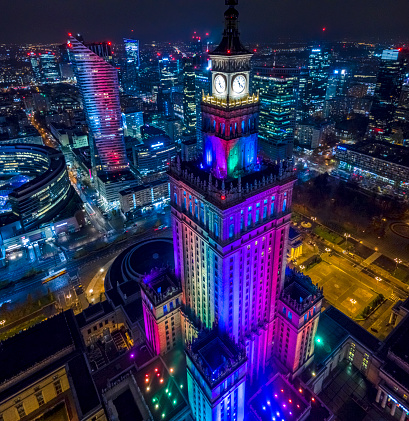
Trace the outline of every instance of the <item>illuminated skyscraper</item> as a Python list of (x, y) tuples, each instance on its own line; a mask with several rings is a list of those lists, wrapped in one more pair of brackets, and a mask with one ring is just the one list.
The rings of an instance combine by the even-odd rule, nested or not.
[(120, 171), (128, 168), (128, 164), (123, 136), (122, 118), (119, 98), (118, 77), (116, 69), (107, 62), (110, 56), (108, 47), (104, 44), (91, 44), (90, 49), (71, 35), (69, 41), (70, 54), (74, 65), (75, 74), (81, 95), (90, 136), (91, 155), (93, 168), (96, 172), (101, 171), (109, 173)]
[(290, 158), (292, 156), (296, 115), (296, 99), (298, 83), (299, 68), (272, 68), (262, 67), (254, 69), (254, 89), (259, 91), (260, 97), (259, 147), (260, 152), (263, 157), (273, 160)]
[(50, 52), (46, 52), (48, 53), (39, 54), (41, 80), (43, 83), (54, 82), (58, 81), (60, 78), (60, 74), (55, 54)]
[(139, 42), (138, 40), (128, 39), (124, 38), (124, 42), (126, 57), (126, 64), (125, 69), (124, 84), (127, 91), (133, 92), (137, 86), (137, 75), (138, 69), (140, 65), (140, 57)]
[(324, 108), (330, 64), (329, 55), (324, 49), (320, 47), (312, 48), (309, 58), (309, 78), (310, 82), (308, 95), (309, 97), (309, 101), (310, 115), (321, 115)]
[(188, 132), (192, 134), (196, 132), (196, 108), (195, 95), (196, 91), (195, 84), (195, 72), (194, 67), (192, 61), (187, 59), (184, 64), (183, 81), (184, 94), (183, 101), (184, 122)]
[(200, 68), (195, 71), (195, 93), (196, 115), (196, 129), (197, 149), (197, 153), (201, 155), (203, 152), (203, 141), (201, 109), (201, 105), (202, 95), (205, 94), (205, 95), (210, 94), (211, 90), (211, 61), (209, 61), (206, 68)]
[(369, 134), (375, 138), (381, 140), (390, 140), (392, 129), (392, 124), (394, 112), (398, 103), (404, 78), (402, 58), (398, 49), (393, 49), (389, 50), (384, 50), (381, 56), (381, 60), (378, 71), (375, 93), (370, 115), (370, 121), (368, 127)]
[[(229, 7), (225, 14), (225, 29), (221, 43), (210, 55), (212, 62), (212, 94), (202, 97), (202, 111), (204, 146), (203, 160), (200, 165), (192, 162), (173, 162), (170, 171), (172, 219), (176, 275), (181, 279), (183, 294), (182, 330), (187, 344), (189, 400), (196, 420), (243, 419), (245, 378), (252, 382), (264, 374), (273, 355), (277, 305), (283, 287), (288, 234), (291, 215), (292, 190), (295, 180), (292, 161), (282, 161), (277, 165), (260, 162), (257, 157), (257, 137), (259, 98), (249, 92), (249, 79), (251, 54), (240, 42), (238, 28), (238, 13), (235, 7), (237, 0), (225, 0)], [(243, 375), (243, 350), (247, 356), (246, 378)], [(239, 349), (234, 349), (223, 339), (227, 335)], [(212, 329), (212, 335), (203, 337), (203, 328)], [(198, 407), (198, 402), (203, 402), (203, 414)], [(220, 353), (220, 359), (212, 356)]]

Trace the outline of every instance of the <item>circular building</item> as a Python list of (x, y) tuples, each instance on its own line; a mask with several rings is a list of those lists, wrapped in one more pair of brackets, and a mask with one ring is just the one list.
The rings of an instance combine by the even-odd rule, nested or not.
[(162, 271), (166, 269), (174, 270), (174, 257), (173, 240), (162, 238), (144, 241), (130, 247), (122, 252), (115, 260), (107, 272), (105, 279), (105, 291), (113, 289), (129, 281), (140, 281), (148, 276)]
[[(3, 191), (7, 193), (12, 213), (19, 218), (23, 228), (27, 230), (51, 219), (64, 209), (72, 197), (73, 192), (68, 175), (64, 156), (60, 151), (46, 146), (24, 144), (0, 145), (0, 179), (4, 185), (9, 185)], [(18, 175), (21, 182), (16, 184), (15, 180)]]

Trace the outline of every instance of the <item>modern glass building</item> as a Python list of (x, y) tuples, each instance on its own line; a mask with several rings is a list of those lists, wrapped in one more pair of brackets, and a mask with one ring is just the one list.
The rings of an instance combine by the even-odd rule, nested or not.
[(24, 229), (35, 227), (51, 219), (57, 214), (62, 211), (72, 197), (73, 193), (69, 179), (63, 154), (57, 150), (44, 146), (17, 144), (0, 147), (0, 177), (5, 178), (24, 174), (29, 180), (16, 188), (7, 196), (11, 206), (12, 213), (18, 217)]
[(322, 48), (313, 48), (309, 56), (309, 78), (310, 82), (309, 91), (310, 115), (318, 115), (322, 114), (324, 107), (327, 87), (330, 64), (329, 54)]
[(48, 52), (39, 55), (40, 69), (41, 79), (42, 83), (55, 82), (60, 80), (60, 73), (55, 53)]
[(118, 77), (117, 70), (113, 67), (102, 57), (97, 54), (73, 36), (70, 36), (68, 42), (78, 86), (80, 90), (90, 136), (91, 159), (94, 171), (98, 172), (102, 171), (110, 173), (123, 170), (128, 168), (128, 164), (123, 136), (122, 118), (119, 97)]
[(254, 89), (260, 93), (259, 141), (259, 150), (261, 155), (270, 160), (284, 159), (292, 156), (296, 115), (296, 94), (298, 83), (299, 68), (270, 68), (262, 67), (254, 69), (254, 78), (253, 76)]
[(126, 56), (126, 65), (125, 69), (126, 73), (124, 79), (126, 91), (132, 92), (136, 89), (137, 85), (137, 75), (138, 69), (140, 65), (140, 57), (139, 40), (123, 38)]
[(183, 100), (183, 104), (184, 120), (187, 131), (192, 134), (196, 132), (196, 103), (195, 98), (196, 94), (195, 81), (195, 72), (193, 64), (191, 60), (186, 60), (184, 64), (183, 81), (184, 96)]

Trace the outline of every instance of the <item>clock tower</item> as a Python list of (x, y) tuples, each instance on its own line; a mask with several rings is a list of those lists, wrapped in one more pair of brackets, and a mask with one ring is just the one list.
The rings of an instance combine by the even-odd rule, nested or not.
[(204, 96), (202, 100), (203, 122), (204, 160), (203, 165), (213, 173), (219, 179), (230, 177), (236, 178), (254, 170), (257, 164), (257, 130), (259, 105), (258, 100), (258, 95), (250, 95), (249, 90), (250, 62), (252, 55), (240, 42), (238, 27), (238, 20), (239, 14), (235, 7), (237, 0), (225, 0), (229, 7), (224, 14), (225, 20), (225, 27), (222, 40), (218, 47), (209, 55), (212, 61), (212, 95)]
[[(181, 323), (186, 349), (188, 394), (193, 416), (196, 421), (230, 420), (243, 421), (245, 408), (249, 407), (245, 399), (245, 384), (265, 379), (272, 359), (277, 336), (276, 312), (284, 282), (288, 233), (291, 217), (292, 190), (295, 180), (292, 160), (276, 163), (257, 161), (257, 135), (259, 97), (249, 92), (250, 53), (239, 40), (237, 0), (226, 0), (225, 25), (222, 41), (210, 55), (212, 62), (212, 95), (203, 95), (201, 104), (204, 151), (202, 159), (197, 162), (176, 160), (171, 162), (169, 171), (171, 202), (172, 234), (174, 245), (175, 275), (181, 280), (182, 290)], [(277, 347), (288, 367), (294, 367), (287, 360), (286, 346)]]

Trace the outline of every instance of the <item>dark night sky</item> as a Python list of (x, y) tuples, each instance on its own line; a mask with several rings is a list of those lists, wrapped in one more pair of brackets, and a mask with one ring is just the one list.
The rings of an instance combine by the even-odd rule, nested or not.
[[(88, 41), (105, 40), (119, 40), (124, 36), (139, 38), (143, 41), (188, 39), (193, 30), (210, 31), (215, 41), (219, 40), (222, 28), (223, 12), (226, 7), (223, 0), (59, 0), (0, 0), (0, 43), (17, 42), (64, 42), (68, 31), (81, 32)], [(377, 37), (381, 40), (392, 37), (409, 38), (408, 18), (409, 14), (409, 0), (239, 0), (239, 6), (242, 37), (244, 41), (275, 41), (279, 36), (305, 40), (316, 39), (320, 34), (322, 26), (327, 28), (326, 37), (333, 39), (345, 38), (362, 39)]]

